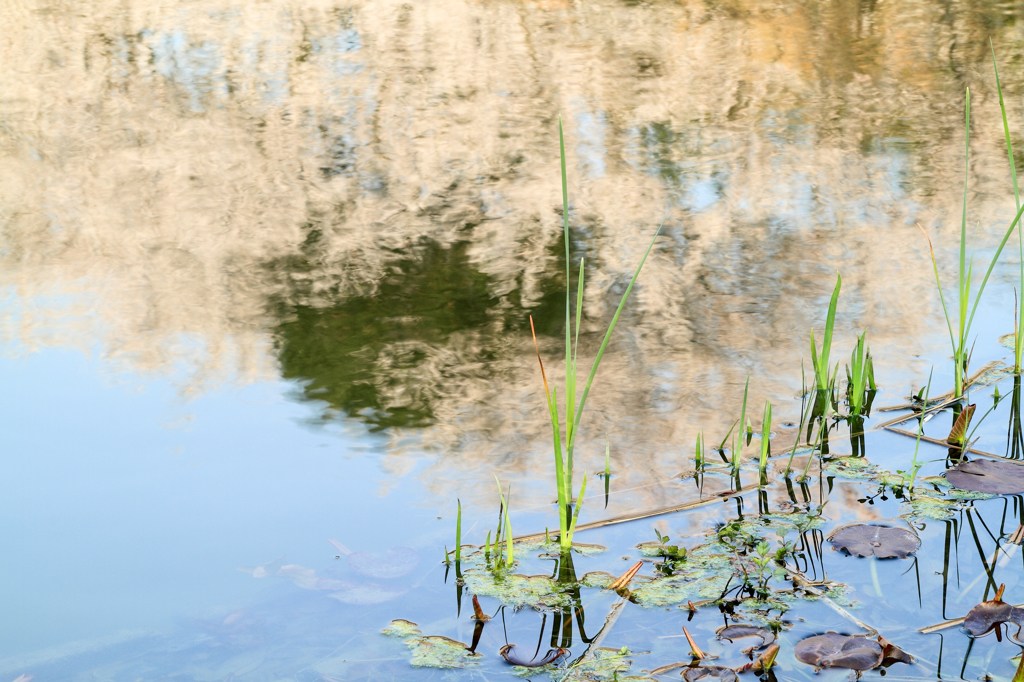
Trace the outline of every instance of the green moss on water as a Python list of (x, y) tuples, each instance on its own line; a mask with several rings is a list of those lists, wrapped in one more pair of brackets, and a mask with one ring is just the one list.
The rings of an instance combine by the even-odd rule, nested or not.
[(403, 639), (422, 634), (418, 628), (417, 624), (407, 620), (401, 619), (397, 619), (390, 622), (388, 626), (381, 631), (386, 635)]
[(619, 650), (601, 647), (595, 650), (593, 658), (572, 668), (563, 679), (567, 681), (572, 680), (600, 682), (610, 682), (614, 680), (624, 682), (629, 679), (643, 679), (641, 678), (626, 678), (621, 675), (631, 668), (632, 661), (627, 658), (630, 654), (627, 648)]
[(583, 575), (579, 582), (581, 587), (604, 589), (608, 589), (616, 579), (612, 574), (604, 571), (594, 571)]
[(945, 520), (954, 516), (967, 507), (967, 502), (978, 500), (990, 499), (997, 496), (985, 493), (956, 489), (946, 478), (939, 476), (921, 479), (915, 487), (913, 497), (906, 505), (906, 510), (901, 514), (901, 518), (914, 519)]
[(526, 575), (489, 570), (483, 566), (463, 569), (463, 578), (466, 589), (472, 594), (492, 597), (513, 608), (520, 608), (528, 606), (534, 608), (554, 608), (571, 606), (571, 598), (565, 592), (574, 586), (560, 584), (550, 577), (541, 575)]
[(412, 656), (411, 665), (417, 667), (427, 667), (445, 669), (453, 669), (476, 665), (484, 657), (480, 654), (472, 653), (464, 643), (442, 636), (417, 636), (405, 640), (405, 644), (412, 650)]
[(833, 476), (850, 480), (863, 481), (868, 481), (895, 487), (903, 486), (906, 482), (903, 474), (895, 474), (871, 462), (863, 457), (850, 457), (833, 458), (825, 462), (824, 468), (826, 473)]

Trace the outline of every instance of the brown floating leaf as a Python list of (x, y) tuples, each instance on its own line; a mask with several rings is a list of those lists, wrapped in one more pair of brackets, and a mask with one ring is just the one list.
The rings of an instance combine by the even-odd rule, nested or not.
[(999, 626), (1007, 622), (1015, 623), (1018, 627), (1018, 632), (1012, 636), (1019, 642), (1020, 628), (1024, 623), (1024, 610), (1002, 601), (1005, 584), (1001, 584), (993, 599), (982, 603), (971, 609), (964, 621), (964, 628), (974, 637), (981, 637), (995, 631), (998, 638), (1001, 642), (1001, 633)]
[(880, 643), (862, 636), (849, 636), (832, 632), (821, 635), (813, 636), (803, 640), (795, 647), (796, 658), (802, 662), (820, 668), (842, 668), (860, 671), (870, 670), (880, 665), (883, 659), (883, 650)]
[(780, 649), (779, 645), (773, 643), (756, 659), (736, 669), (736, 673), (744, 673), (749, 671), (760, 672), (766, 672), (773, 666)]
[(973, 461), (961, 462), (958, 466), (946, 471), (945, 476), (950, 483), (958, 488), (965, 490), (999, 495), (1008, 494), (1016, 494), (1024, 492), (1024, 466), (1002, 461), (981, 459)]
[(965, 442), (967, 429), (975, 411), (976, 405), (971, 404), (961, 411), (955, 422), (947, 439), (948, 444), (962, 446)]
[(508, 644), (499, 649), (499, 653), (508, 663), (518, 666), (529, 668), (534, 668), (544, 666), (557, 660), (568, 653), (568, 650), (560, 648), (556, 649), (550, 649), (546, 652), (542, 654), (537, 650), (532, 654), (522, 650), (514, 644)]
[(348, 566), (355, 572), (365, 576), (381, 579), (390, 579), (404, 576), (412, 572), (418, 566), (420, 559), (419, 555), (415, 550), (405, 547), (394, 547), (387, 550), (386, 557), (383, 562), (375, 555), (365, 551), (360, 551), (352, 553), (347, 556)]
[(737, 639), (748, 637), (758, 637), (762, 640), (760, 644), (744, 650), (744, 653), (750, 653), (759, 648), (765, 647), (774, 643), (776, 639), (775, 635), (768, 629), (745, 625), (731, 625), (719, 629), (716, 633), (718, 638), (732, 642)]
[(895, 663), (900, 662), (907, 664), (912, 664), (913, 658), (897, 646), (893, 644), (882, 636), (878, 636), (878, 641), (883, 650), (883, 654), (882, 667), (888, 667)]
[(904, 558), (918, 550), (922, 541), (914, 534), (906, 529), (863, 524), (843, 527), (832, 536), (833, 546), (839, 550), (845, 550), (852, 555), (861, 557), (894, 558)]
[(723, 682), (739, 682), (739, 678), (735, 671), (729, 668), (716, 666), (710, 667), (695, 667), (685, 669), (682, 673), (683, 680), (687, 682), (694, 682), (698, 680), (705, 680), (709, 682), (712, 680), (719, 680)]

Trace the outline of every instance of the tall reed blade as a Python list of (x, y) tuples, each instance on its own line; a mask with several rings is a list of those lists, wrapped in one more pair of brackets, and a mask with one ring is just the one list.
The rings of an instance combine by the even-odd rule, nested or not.
[(457, 512), (456, 531), (455, 554), (455, 560), (457, 563), (461, 561), (461, 506), (461, 501), (457, 499)]
[(565, 363), (565, 435), (563, 444), (556, 389), (549, 387), (540, 354), (532, 319), (531, 329), (545, 387), (545, 392), (552, 429), (556, 484), (559, 510), (559, 540), (563, 553), (571, 549), (571, 536), (579, 510), (578, 503), (574, 513), (571, 509), (575, 445), (584, 408), (599, 365), (630, 293), (661, 229), (659, 225), (622, 296), (594, 360), (582, 392), (578, 391), (577, 374), (578, 345), (582, 314), (584, 283), (584, 263), (581, 259), (576, 296), (575, 335), (572, 324), (571, 264), (567, 168), (563, 124), (559, 117), (559, 144), (562, 198), (563, 236), (566, 264)]
[(740, 454), (743, 448), (747, 430), (746, 427), (746, 409), (749, 387), (749, 373), (746, 380), (740, 416), (738, 423), (739, 428), (736, 434), (732, 457), (731, 465), (734, 472), (738, 472), (740, 461)]
[[(1010, 133), (1003, 94), (997, 66), (993, 43), (990, 38), (990, 48), (992, 55), (993, 68), (996, 81), (1008, 158), (1016, 205), (1017, 210), (1021, 208), (1020, 196)], [(1020, 312), (1015, 310), (1014, 355), (1014, 371), (1020, 374), (1022, 367), (1022, 354), (1024, 354), (1024, 329), (1021, 324)], [(1021, 291), (1024, 291), (1024, 234), (1018, 229), (1020, 280)]]
[(827, 315), (825, 331), (823, 336), (821, 352), (818, 354), (813, 328), (811, 332), (811, 351), (812, 363), (815, 374), (817, 390), (822, 391), (829, 390), (830, 355), (837, 305), (842, 282), (841, 277), (837, 272), (837, 281), (830, 302)]
[(766, 471), (767, 463), (770, 451), (770, 434), (772, 415), (772, 407), (770, 401), (766, 401), (763, 416), (761, 435), (761, 451), (759, 461), (759, 470), (763, 478)]

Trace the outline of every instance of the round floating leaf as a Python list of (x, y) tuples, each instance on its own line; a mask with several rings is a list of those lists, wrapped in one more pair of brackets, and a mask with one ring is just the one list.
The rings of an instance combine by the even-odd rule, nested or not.
[(962, 462), (958, 466), (946, 471), (945, 476), (952, 485), (963, 490), (1001, 495), (1010, 494), (1016, 494), (1024, 492), (1024, 466), (1003, 461), (980, 459), (967, 462)]
[(1018, 631), (1012, 638), (1019, 640), (1020, 628), (1024, 623), (1024, 609), (1018, 608), (1001, 600), (1005, 585), (1001, 585), (993, 599), (982, 603), (971, 609), (964, 621), (964, 628), (974, 637), (980, 637), (996, 630), (997, 638), (1002, 639), (998, 627), (1005, 622), (1012, 622), (1018, 625)]
[(739, 682), (739, 678), (735, 671), (729, 668), (716, 666), (708, 667), (697, 667), (685, 669), (682, 673), (682, 678), (687, 682), (695, 682), (698, 680), (704, 680), (707, 682), (714, 680), (718, 680), (724, 682)]
[(762, 639), (761, 644), (752, 647), (745, 652), (768, 646), (774, 643), (776, 639), (775, 635), (768, 629), (745, 625), (734, 625), (720, 628), (716, 633), (719, 639), (726, 640), (732, 642), (737, 639), (748, 637), (758, 637)]
[(419, 555), (415, 550), (405, 547), (394, 547), (387, 550), (386, 557), (383, 561), (377, 556), (364, 550), (352, 553), (347, 556), (348, 566), (355, 572), (365, 576), (380, 579), (390, 579), (404, 576), (412, 572), (418, 566), (420, 559)]
[(860, 636), (848, 636), (830, 632), (822, 635), (813, 636), (799, 642), (795, 649), (796, 658), (802, 662), (820, 668), (842, 668), (860, 671), (870, 670), (878, 666), (883, 660), (883, 649), (876, 641)]
[(904, 558), (918, 550), (922, 542), (915, 534), (905, 529), (863, 524), (843, 527), (832, 536), (833, 546), (839, 550), (846, 550), (849, 554), (860, 557), (895, 558)]
[(531, 652), (524, 648), (513, 644), (509, 644), (504, 646), (499, 650), (499, 654), (508, 662), (514, 665), (529, 668), (534, 668), (543, 666), (554, 662), (568, 653), (568, 650), (560, 648), (556, 649), (550, 649), (542, 653), (538, 648)]

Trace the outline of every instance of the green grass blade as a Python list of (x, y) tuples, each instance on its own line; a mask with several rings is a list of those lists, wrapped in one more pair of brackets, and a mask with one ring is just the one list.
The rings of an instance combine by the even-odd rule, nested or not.
[(455, 562), (460, 562), (461, 558), (461, 501), (457, 499), (457, 512), (456, 535), (455, 558)]
[[(576, 381), (573, 370), (572, 356), (571, 299), (571, 269), (569, 223), (568, 218), (569, 208), (568, 203), (567, 168), (563, 127), (561, 118), (559, 115), (559, 139), (560, 161), (563, 213), (563, 232), (566, 263), (565, 337), (566, 369), (566, 424), (567, 432), (566, 439), (567, 445), (571, 440), (571, 436), (574, 430)], [(571, 450), (567, 447), (569, 461), (567, 465), (566, 475), (571, 479)]]
[(746, 409), (749, 387), (749, 381), (750, 377), (748, 373), (746, 381), (740, 417), (739, 421), (740, 427), (736, 437), (735, 444), (732, 455), (732, 466), (734, 470), (738, 469), (740, 453), (743, 447), (746, 434)]
[[(999, 76), (993, 42), (990, 37), (990, 47), (1000, 106), (1012, 182), (1014, 190), (1016, 206), (1019, 211), (1021, 206), (1019, 190), (1011, 139), (1002, 88)], [(1019, 373), (1022, 368), (1022, 359), (1024, 359), (1024, 333), (1019, 318), (1015, 318), (1014, 370)], [(1024, 231), (1018, 229), (1018, 234), (1020, 262), (1020, 274), (1021, 290), (1024, 291)]]
[(965, 286), (966, 263), (967, 225), (966, 217), (969, 173), (970, 107), (970, 92), (968, 87), (966, 93), (965, 120), (965, 174), (962, 215), (959, 261), (958, 282), (958, 289), (960, 297), (960, 334), (961, 346), (964, 338), (965, 330), (966, 301)]
[[(656, 231), (644, 255), (636, 269), (631, 280), (622, 297), (610, 323), (594, 361), (582, 394), (576, 414), (577, 425), (583, 410), (599, 365), (629, 295), (651, 250), (663, 226), (663, 221)], [(577, 431), (575, 429), (567, 447), (572, 449)]]
[(766, 401), (764, 410), (761, 437), (761, 452), (759, 466), (761, 473), (765, 473), (768, 455), (770, 449), (769, 440), (772, 417), (772, 407), (770, 401)]
[(549, 412), (552, 423), (556, 478), (556, 484), (559, 513), (560, 531), (563, 537), (567, 529), (566, 506), (568, 501), (565, 489), (565, 479), (561, 446), (560, 429), (557, 408), (557, 389), (553, 389), (549, 404)]
[[(822, 349), (819, 358), (820, 366), (824, 368), (826, 377), (828, 371), (832, 339), (833, 335), (836, 311), (841, 285), (841, 275), (837, 274), (837, 281), (830, 302), (826, 322), (825, 333), (823, 338)], [(825, 386), (819, 386), (821, 389)]]
[(966, 324), (965, 337), (968, 336), (977, 308), (990, 276), (1006, 243), (1013, 232), (1020, 222), (1024, 211), (1024, 206), (1017, 213), (1003, 237), (998, 248), (991, 261), (981, 284), (976, 295), (969, 319)]
[(568, 534), (569, 535), (568, 544), (571, 548), (572, 539), (577, 523), (580, 511), (583, 505), (587, 482), (587, 476), (584, 474), (580, 492), (577, 499)]

